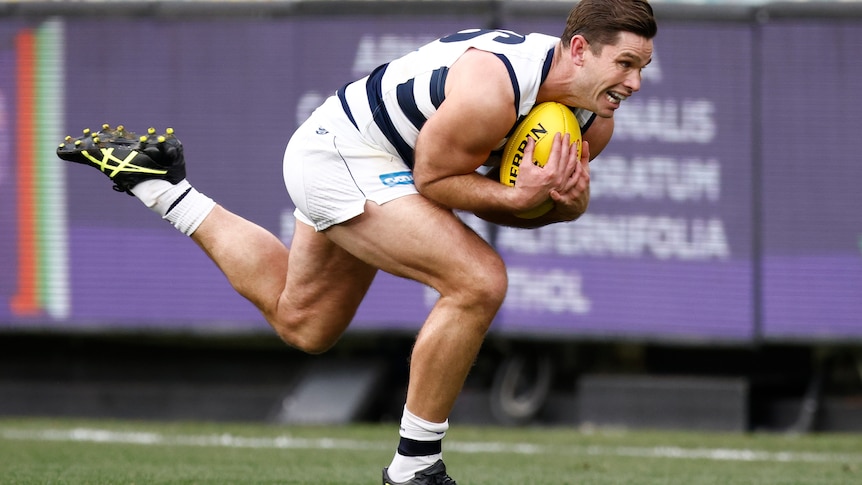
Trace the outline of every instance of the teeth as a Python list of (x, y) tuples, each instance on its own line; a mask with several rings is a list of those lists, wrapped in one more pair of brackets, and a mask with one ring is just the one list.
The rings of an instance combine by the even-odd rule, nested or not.
[(628, 98), (626, 96), (616, 92), (609, 91), (607, 94), (608, 100), (615, 103), (617, 102), (621, 102)]

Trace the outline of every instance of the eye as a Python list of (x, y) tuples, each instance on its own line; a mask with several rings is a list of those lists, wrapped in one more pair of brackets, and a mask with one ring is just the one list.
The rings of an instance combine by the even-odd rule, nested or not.
[(629, 69), (632, 67), (632, 63), (629, 61), (619, 61), (618, 64), (621, 68), (625, 69)]

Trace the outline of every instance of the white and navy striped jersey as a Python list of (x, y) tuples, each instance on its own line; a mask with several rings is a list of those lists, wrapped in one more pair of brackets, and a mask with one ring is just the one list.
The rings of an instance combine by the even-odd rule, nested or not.
[[(459, 32), (434, 41), (404, 56), (379, 67), (366, 77), (348, 84), (337, 91), (337, 95), (345, 112), (352, 123), (368, 141), (399, 157), (412, 167), (414, 162), (414, 150), (419, 131), (445, 99), (444, 89), (448, 68), (468, 49), (475, 48), (496, 54), (507, 67), (515, 95), (514, 107), (520, 121), (535, 104), (537, 93), (550, 68), (557, 38), (543, 34), (520, 35), (510, 31), (473, 29)], [(592, 112), (578, 108), (572, 108), (584, 132), (596, 117)], [(505, 139), (498, 146), (503, 146)]]

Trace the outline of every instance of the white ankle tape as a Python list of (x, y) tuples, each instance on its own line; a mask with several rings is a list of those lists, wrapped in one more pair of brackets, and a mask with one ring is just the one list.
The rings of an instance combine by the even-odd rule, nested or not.
[(189, 182), (185, 179), (174, 185), (166, 180), (160, 179), (150, 179), (139, 183), (131, 189), (132, 193), (148, 207), (162, 217), (167, 213), (177, 199), (192, 187)]
[(199, 192), (194, 187), (189, 187), (187, 193), (162, 217), (170, 222), (185, 235), (191, 236), (213, 209), (216, 204), (212, 199)]
[(448, 419), (441, 423), (430, 422), (411, 413), (406, 407), (404, 407), (400, 426), (400, 437), (421, 441), (435, 441), (443, 439), (449, 427)]

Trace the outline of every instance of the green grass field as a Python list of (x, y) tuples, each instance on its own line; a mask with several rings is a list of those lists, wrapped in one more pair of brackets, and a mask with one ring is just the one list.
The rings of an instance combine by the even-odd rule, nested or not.
[[(0, 419), (0, 484), (232, 484), (379, 485), (381, 467), (387, 465), (398, 439), (395, 425), (362, 425), (338, 427), (290, 427), (270, 425), (81, 420)], [(572, 429), (465, 427), (454, 425), (444, 441), (444, 454), (451, 474), (460, 485), (655, 484), (703, 485), (722, 484), (818, 484), (862, 484), (862, 436), (847, 434), (791, 436), (772, 434), (736, 434), (600, 430), (590, 432)]]

